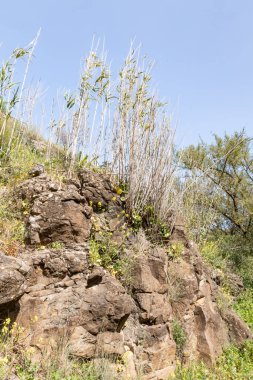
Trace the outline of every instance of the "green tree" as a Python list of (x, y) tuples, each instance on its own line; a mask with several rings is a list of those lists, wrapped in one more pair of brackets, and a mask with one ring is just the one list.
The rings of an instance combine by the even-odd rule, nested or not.
[(238, 233), (246, 237), (252, 233), (253, 221), (253, 157), (251, 147), (252, 138), (246, 136), (245, 131), (234, 133), (232, 136), (226, 135), (222, 138), (215, 135), (215, 142), (209, 145), (202, 142), (195, 147), (191, 145), (183, 151), (181, 156), (184, 167), (188, 170), (188, 174), (204, 181), (206, 185), (205, 196), (210, 199), (208, 206), (214, 208), (218, 216), (215, 227), (223, 231), (232, 235)]
[(192, 237), (201, 245), (208, 243), (206, 247), (215, 245), (214, 253), (209, 252), (207, 256), (212, 258), (211, 263), (226, 266), (241, 275), (246, 285), (253, 286), (252, 274), (253, 266), (253, 165), (252, 138), (247, 136), (244, 130), (230, 136), (226, 134), (222, 137), (215, 135), (214, 143), (208, 144), (202, 142), (195, 146), (191, 145), (181, 152), (181, 158), (186, 175), (184, 195), (184, 205), (187, 225)]

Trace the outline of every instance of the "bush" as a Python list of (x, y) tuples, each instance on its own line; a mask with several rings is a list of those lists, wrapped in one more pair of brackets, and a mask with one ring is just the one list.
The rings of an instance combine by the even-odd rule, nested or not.
[(183, 351), (187, 338), (186, 334), (181, 324), (178, 320), (173, 320), (172, 325), (172, 336), (176, 344), (177, 353), (179, 357), (182, 357)]
[(251, 289), (246, 289), (236, 300), (236, 301), (233, 306), (233, 307), (238, 314), (251, 329), (253, 332), (253, 290)]
[(104, 232), (99, 236), (99, 240), (93, 237), (90, 241), (90, 246), (89, 255), (91, 263), (95, 265), (101, 266), (107, 269), (114, 275), (119, 274), (121, 265), (120, 256), (120, 247), (116, 243), (111, 240), (111, 236), (109, 232)]
[(6, 189), (0, 187), (0, 191), (2, 191), (2, 195), (0, 198), (0, 248), (5, 254), (15, 256), (20, 250), (24, 244), (25, 231), (25, 227), (24, 223), (22, 219), (22, 214), (27, 212), (26, 207), (27, 209), (27, 204), (22, 204), (20, 212), (17, 210), (17, 206), (12, 198), (9, 193), (10, 189), (6, 195)]
[(193, 362), (186, 366), (179, 365), (176, 369), (175, 374), (168, 379), (179, 380), (251, 380), (253, 377), (253, 340), (250, 341), (246, 341), (242, 347), (231, 346), (225, 350), (223, 354), (217, 361), (213, 368), (209, 368), (202, 363)]

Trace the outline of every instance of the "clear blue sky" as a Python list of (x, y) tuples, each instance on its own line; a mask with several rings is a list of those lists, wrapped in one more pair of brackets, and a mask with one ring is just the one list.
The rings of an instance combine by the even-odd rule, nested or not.
[(199, 136), (208, 141), (214, 133), (231, 132), (245, 127), (249, 135), (253, 135), (253, 0), (98, 0), (14, 0), (1, 2), (0, 42), (3, 44), (0, 50), (0, 60), (7, 57), (13, 48), (24, 45), (30, 41), (41, 26), (42, 32), (31, 71), (33, 77), (42, 81), (44, 87), (49, 87), (48, 96), (53, 96), (58, 88), (74, 88), (78, 80), (81, 58), (88, 52), (93, 35), (104, 38), (109, 55), (115, 65), (120, 65), (129, 47), (130, 40), (134, 37), (137, 43), (142, 42), (143, 52), (156, 60), (153, 76), (160, 95), (168, 101), (178, 132), (178, 141), (184, 145), (198, 141)]

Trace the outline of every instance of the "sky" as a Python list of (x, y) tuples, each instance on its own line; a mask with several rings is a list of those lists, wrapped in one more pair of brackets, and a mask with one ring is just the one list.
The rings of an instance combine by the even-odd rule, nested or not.
[(231, 133), (244, 127), (249, 135), (253, 136), (253, 0), (97, 0), (12, 0), (11, 2), (1, 1), (0, 44), (0, 61), (6, 58), (14, 48), (24, 46), (33, 39), (38, 30), (42, 29), (30, 71), (31, 80), (40, 80), (47, 92), (47, 97), (52, 98), (60, 87), (74, 89), (77, 85), (80, 72), (80, 61), (89, 52), (93, 36), (104, 39), (106, 49), (114, 67), (120, 67), (133, 39), (137, 45), (141, 43), (143, 53), (156, 61), (153, 71), (153, 81), (161, 97), (168, 102), (168, 109), (172, 116), (172, 121), (177, 130), (177, 143), (182, 146), (198, 142), (200, 138), (207, 142), (211, 141), (213, 134)]

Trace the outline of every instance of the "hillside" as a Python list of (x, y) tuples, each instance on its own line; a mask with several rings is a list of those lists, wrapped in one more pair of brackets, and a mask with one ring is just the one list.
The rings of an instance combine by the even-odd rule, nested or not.
[[(226, 347), (231, 343), (240, 345), (252, 335), (247, 327), (231, 309), (222, 303), (222, 294), (215, 273), (204, 264), (195, 244), (188, 239), (182, 221), (176, 221), (170, 236), (158, 241), (128, 219), (125, 209), (125, 195), (118, 190), (107, 175), (90, 169), (82, 169), (76, 178), (60, 182), (49, 177), (42, 166), (37, 166), (26, 180), (19, 181), (10, 191), (25, 226), (25, 243), (18, 251), (1, 253), (1, 319), (3, 323), (1, 343), (2, 347), (1, 375), (3, 379), (55, 379), (59, 378), (76, 379), (120, 378), (125, 379), (166, 379), (176, 368), (178, 361), (186, 365), (196, 360), (212, 365)], [(84, 364), (70, 366), (68, 357), (74, 362), (82, 360)], [(40, 359), (41, 365), (32, 364)], [(242, 378), (251, 378), (249, 374)]]
[(174, 132), (164, 103), (159, 100), (150, 87), (150, 67), (139, 68), (139, 52), (131, 48), (114, 84), (103, 54), (91, 51), (84, 63), (77, 92), (64, 94), (64, 112), (58, 117), (52, 115), (47, 132), (42, 135), (32, 127), (22, 110), (27, 101), (24, 96), (26, 74), (21, 89), (14, 80), (15, 66), (20, 58), (31, 60), (36, 41), (28, 50), (17, 49), (2, 68), (0, 102), (0, 263), (0, 380), (105, 380), (109, 379), (136, 380), (199, 380), (249, 380), (253, 379), (252, 310), (252, 257), (253, 173), (252, 140), (244, 131), (222, 137), (215, 136), (214, 143), (203, 143), (178, 150), (174, 141)]

